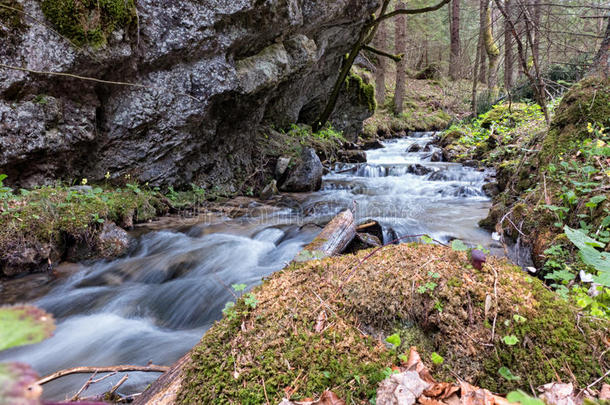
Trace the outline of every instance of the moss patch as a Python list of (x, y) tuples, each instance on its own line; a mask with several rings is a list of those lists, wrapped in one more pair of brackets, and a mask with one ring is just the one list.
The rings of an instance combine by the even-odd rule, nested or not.
[(77, 45), (90, 45), (96, 47), (103, 46), (107, 41), (108, 35), (116, 30), (128, 27), (135, 19), (135, 0), (42, 0), (42, 10), (46, 17), (60, 33)]
[(353, 69), (352, 69), (346, 79), (346, 89), (348, 92), (354, 89), (357, 91), (358, 98), (358, 102), (362, 105), (366, 105), (371, 112), (375, 111), (377, 107), (375, 96), (375, 88), (373, 84), (369, 84), (365, 83), (361, 76)]
[(542, 145), (541, 158), (547, 162), (577, 147), (579, 142), (589, 137), (587, 123), (596, 123), (602, 126), (610, 127), (610, 78), (604, 78), (597, 76), (592, 76), (584, 79), (571, 88), (569, 92), (565, 95), (556, 111), (550, 130)]
[[(265, 403), (265, 389), (271, 403), (278, 403), (288, 390), (295, 399), (318, 395), (330, 388), (349, 403), (362, 403), (371, 399), (386, 367), (399, 362), (398, 356), (412, 344), (417, 344), (425, 361), (440, 379), (453, 378), (451, 372), (471, 382), (499, 392), (546, 383), (560, 377), (565, 381), (573, 381), (581, 387), (599, 377), (608, 366), (608, 359), (600, 357), (604, 349), (603, 339), (607, 337), (607, 326), (585, 317), (578, 319), (578, 313), (572, 306), (545, 289), (540, 281), (526, 277), (521, 270), (501, 260), (490, 258), (482, 271), (471, 269), (465, 255), (443, 247), (418, 245), (388, 246), (356, 268), (358, 262), (369, 252), (294, 265), (274, 275), (254, 291), (258, 304), (253, 309), (239, 301), (234, 315), (223, 319), (213, 326), (193, 352), (191, 365), (187, 370), (179, 398), (181, 403)], [(404, 342), (398, 350), (390, 350), (370, 335), (383, 339), (396, 331)], [(497, 372), (502, 365), (523, 378), (515, 383), (503, 380)], [(428, 361), (433, 350), (445, 358), (444, 364), (435, 366)], [(501, 339), (510, 333), (519, 339), (518, 345), (508, 346)], [(493, 301), (489, 313), (485, 314), (485, 299)], [(515, 315), (522, 316), (526, 321), (516, 322)], [(323, 310), (326, 321), (319, 322)], [(321, 325), (322, 331), (316, 332), (316, 325)]]

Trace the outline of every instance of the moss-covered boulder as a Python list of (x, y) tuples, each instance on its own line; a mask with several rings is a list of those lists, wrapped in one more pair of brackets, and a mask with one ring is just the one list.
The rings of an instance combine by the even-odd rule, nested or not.
[[(582, 387), (599, 378), (610, 362), (605, 351), (609, 325), (588, 317), (581, 317), (573, 306), (546, 289), (539, 280), (527, 277), (520, 269), (502, 260), (490, 257), (481, 272), (469, 266), (466, 254), (438, 246), (424, 245), (388, 246), (367, 259), (368, 252), (293, 265), (275, 274), (243, 299), (206, 333), (201, 342), (192, 352), (191, 362), (184, 373), (179, 403), (236, 403), (249, 404), (276, 403), (286, 395), (296, 399), (316, 396), (330, 388), (348, 403), (365, 403), (374, 397), (378, 384), (411, 345), (416, 345), (428, 365), (439, 379), (453, 379), (455, 375), (496, 392), (504, 392), (520, 387), (525, 389), (555, 380), (571, 381)], [(401, 336), (401, 344), (394, 350), (381, 342), (395, 332)], [(506, 367), (521, 379), (509, 381), (499, 375), (500, 367)], [(435, 366), (429, 359), (434, 351), (445, 359), (443, 363)]]
[(602, 76), (590, 76), (577, 83), (563, 98), (554, 116), (549, 132), (542, 145), (541, 158), (547, 162), (578, 147), (579, 142), (590, 137), (587, 127), (587, 123), (610, 127), (610, 79)]

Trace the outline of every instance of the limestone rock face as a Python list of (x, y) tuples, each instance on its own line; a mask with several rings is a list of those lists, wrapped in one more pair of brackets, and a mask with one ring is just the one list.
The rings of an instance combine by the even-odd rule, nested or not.
[[(251, 172), (260, 153), (257, 147), (257, 131), (264, 123), (280, 127), (312, 118), (322, 109), (338, 74), (342, 59), (377, 6), (379, 0), (322, 0), (313, 2), (301, 0), (137, 0), (138, 23), (114, 31), (100, 48), (75, 46), (44, 25), (24, 16), (19, 29), (11, 29), (6, 20), (0, 22), (0, 58), (3, 64), (23, 68), (31, 71), (0, 68), (0, 172), (8, 175), (7, 183), (20, 186), (49, 183), (55, 178), (101, 180), (108, 171), (115, 179), (127, 175), (149, 185), (214, 184), (239, 184), (245, 173)], [(338, 128), (358, 128), (359, 121), (371, 114), (361, 104), (349, 113), (349, 102), (337, 106)], [(25, 13), (49, 25), (38, 0), (18, 0)], [(130, 86), (79, 80), (71, 77), (41, 74), (48, 71), (73, 74), (111, 81), (138, 84)], [(340, 100), (347, 101), (359, 97), (345, 93)]]

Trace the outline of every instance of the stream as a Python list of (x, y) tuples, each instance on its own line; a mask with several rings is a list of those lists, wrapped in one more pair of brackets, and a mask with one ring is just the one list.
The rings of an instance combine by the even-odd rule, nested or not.
[[(116, 260), (61, 266), (57, 277), (39, 283), (47, 292), (32, 302), (53, 314), (57, 320), (57, 329), (53, 337), (39, 344), (12, 349), (1, 353), (0, 361), (19, 361), (31, 364), (41, 376), (69, 367), (151, 363), (169, 366), (198, 342), (202, 335), (221, 315), (222, 308), (232, 297), (227, 286), (245, 282), (250, 288), (291, 261), (301, 248), (315, 237), (323, 225), (342, 209), (354, 208), (358, 224), (374, 218), (382, 225), (386, 243), (398, 237), (425, 233), (445, 244), (456, 237), (471, 245), (482, 245), (496, 254), (503, 254), (501, 247), (476, 223), (487, 215), (491, 203), (482, 190), (483, 184), (492, 173), (452, 163), (430, 161), (431, 155), (439, 149), (429, 145), (436, 133), (413, 133), (406, 138), (384, 142), (385, 148), (367, 151), (368, 163), (338, 164), (325, 176), (321, 191), (299, 197), (300, 205), (231, 219), (219, 217), (189, 226), (174, 226), (140, 235), (127, 256)], [(87, 379), (87, 375), (74, 375), (45, 384), (44, 398), (59, 400), (72, 396)], [(133, 372), (119, 390), (122, 395), (141, 392), (159, 374)], [(85, 395), (107, 391), (121, 376), (117, 375), (92, 386)], [(415, 143), (427, 151), (406, 152)], [(30, 299), (23, 291), (22, 302)]]

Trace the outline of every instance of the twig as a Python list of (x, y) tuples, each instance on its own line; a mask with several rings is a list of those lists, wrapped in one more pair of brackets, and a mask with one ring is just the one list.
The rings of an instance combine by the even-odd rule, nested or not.
[(577, 397), (581, 395), (590, 388), (594, 386), (598, 383), (605, 379), (609, 374), (610, 376), (610, 369), (606, 371), (604, 375), (599, 378), (592, 383), (588, 385), (585, 389), (581, 390), (577, 396)]
[(269, 405), (270, 404), (267, 393), (266, 388), (265, 382), (264, 378), (262, 378), (262, 382), (264, 394), (266, 402), (267, 405)]
[(497, 320), (498, 312), (498, 305), (497, 286), (497, 282), (498, 276), (497, 272), (494, 267), (490, 265), (494, 273), (494, 294), (495, 312), (492, 326), (491, 337), (491, 343), (493, 343), (495, 339), (495, 329)]
[(115, 372), (126, 372), (130, 371), (145, 372), (166, 372), (171, 368), (167, 366), (153, 365), (142, 366), (134, 365), (119, 365), (117, 366), (95, 367), (77, 367), (58, 371), (52, 374), (46, 376), (38, 380), (35, 384), (42, 385), (59, 378), (63, 377), (67, 375), (76, 374), (98, 373)]
[(111, 389), (108, 393), (110, 397), (111, 396), (116, 392), (116, 391), (128, 378), (128, 374), (125, 374)]
[(76, 401), (81, 393), (87, 389), (91, 384), (93, 379), (97, 374), (97, 370), (85, 383), (80, 389), (70, 400), (71, 401)]
[(389, 58), (396, 62), (400, 62), (404, 56), (404, 54), (392, 54), (382, 50), (380, 50), (368, 45), (363, 45), (362, 49), (373, 53), (382, 56)]
[(34, 74), (67, 77), (81, 80), (113, 85), (117, 85), (134, 87), (168, 92), (190, 98), (195, 101), (200, 102), (202, 101), (189, 94), (174, 91), (170, 89), (162, 87), (150, 86), (134, 83), (115, 81), (110, 81), (91, 77), (62, 72), (41, 71), (15, 66), (3, 64), (0, 64), (1, 69), (2, 68), (21, 71)]

